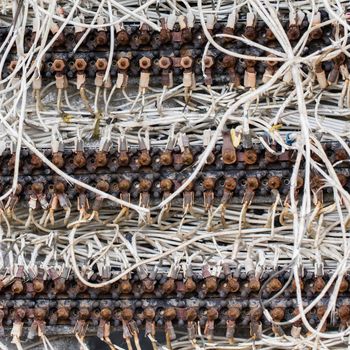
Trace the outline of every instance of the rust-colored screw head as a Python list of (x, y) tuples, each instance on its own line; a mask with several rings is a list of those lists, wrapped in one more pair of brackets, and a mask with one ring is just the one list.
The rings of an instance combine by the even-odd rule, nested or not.
[(204, 59), (204, 64), (205, 68), (209, 69), (212, 68), (215, 62), (214, 63), (214, 58), (211, 56), (205, 56)]
[(167, 150), (163, 152), (162, 152), (160, 156), (160, 164), (164, 166), (168, 166), (172, 164), (173, 163), (173, 159), (171, 151)]
[(350, 319), (350, 305), (341, 305), (338, 310), (338, 314), (340, 319), (346, 321)]
[(175, 289), (175, 283), (174, 279), (170, 278), (168, 278), (165, 283), (164, 283), (162, 287), (162, 291), (167, 295), (172, 293)]
[(142, 166), (147, 166), (151, 164), (152, 159), (148, 152), (141, 152), (138, 158), (139, 164)]
[(255, 28), (251, 26), (247, 26), (245, 29), (244, 34), (245, 37), (250, 40), (254, 40), (256, 37), (256, 32)]
[(65, 292), (66, 288), (66, 284), (64, 279), (63, 278), (59, 278), (54, 280), (54, 291), (57, 295), (58, 294)]
[(120, 292), (123, 294), (127, 294), (131, 293), (132, 289), (132, 285), (129, 280), (122, 280), (120, 283)]
[(153, 292), (155, 287), (154, 286), (154, 281), (148, 278), (147, 278), (142, 281), (143, 292), (144, 291), (146, 293), (151, 293)]
[(15, 192), (16, 195), (19, 195), (21, 193), (23, 188), (21, 184), (17, 184)]
[(185, 282), (185, 290), (187, 293), (191, 293), (195, 291), (197, 287), (195, 282), (194, 282), (192, 278), (188, 278)]
[[(194, 183), (192, 182), (190, 182), (185, 189), (185, 191), (192, 191), (194, 187)], [(183, 184), (185, 181), (187, 180), (183, 180)]]
[(70, 315), (69, 316), (69, 312), (68, 308), (64, 307), (59, 307), (57, 310), (57, 319), (60, 320), (68, 320)]
[(343, 174), (339, 173), (340, 174), (337, 174), (338, 179), (342, 187), (344, 187), (347, 183), (347, 176)]
[(62, 168), (64, 166), (65, 162), (61, 153), (62, 152), (58, 152), (53, 154), (52, 155), (52, 163), (59, 168)]
[(343, 293), (348, 290), (349, 286), (349, 285), (348, 281), (344, 278), (343, 278), (340, 285), (339, 292)]
[(291, 41), (297, 40), (300, 36), (300, 32), (299, 27), (295, 25), (290, 25), (288, 29), (287, 34), (288, 39)]
[(156, 314), (154, 309), (150, 307), (146, 307), (148, 308), (144, 309), (143, 314), (145, 319), (149, 321), (151, 321), (155, 318), (155, 314)]
[[(293, 278), (292, 285), (292, 290), (295, 291), (296, 289), (296, 282)], [(304, 288), (304, 284), (302, 280), (300, 278), (300, 282), (299, 286), (300, 284), (300, 289), (303, 290)]]
[(40, 293), (43, 292), (45, 287), (44, 282), (42, 279), (37, 279), (36, 277), (33, 281), (33, 288), (36, 293)]
[(44, 188), (44, 187), (43, 183), (39, 182), (35, 182), (37, 183), (33, 183), (31, 187), (31, 188), (35, 193), (39, 194), (43, 192)]
[(164, 314), (163, 315), (166, 320), (174, 320), (176, 317), (176, 311), (174, 307), (169, 307), (164, 310)]
[(168, 192), (172, 190), (173, 184), (173, 183), (171, 179), (162, 179), (160, 183), (160, 187), (163, 192)]
[(112, 315), (112, 311), (108, 308), (103, 308), (100, 313), (101, 318), (103, 318), (105, 320), (110, 320)]
[(101, 191), (106, 192), (109, 190), (109, 183), (107, 181), (103, 180), (99, 180), (96, 185), (96, 188)]
[(268, 180), (268, 187), (271, 189), (276, 189), (280, 188), (282, 182), (280, 177), (276, 176), (271, 176)]
[(18, 279), (12, 284), (11, 288), (11, 292), (12, 290), (13, 294), (19, 294), (23, 292), (24, 288), (23, 284), (21, 280)]
[(205, 286), (208, 292), (211, 293), (215, 292), (217, 290), (218, 284), (217, 286), (217, 281), (216, 277), (212, 276), (205, 278)]
[(57, 193), (63, 193), (65, 190), (65, 185), (62, 181), (58, 181), (54, 183), (54, 191)]
[(168, 57), (167, 57), (164, 56), (159, 59), (159, 68), (164, 69), (169, 69), (171, 67), (172, 63), (171, 59)]
[(271, 316), (273, 320), (279, 322), (284, 318), (285, 312), (284, 308), (280, 307), (276, 307), (271, 310)]
[(312, 40), (318, 40), (322, 38), (323, 34), (323, 32), (321, 28), (316, 28), (312, 30), (309, 35)]
[(206, 177), (203, 182), (203, 188), (206, 190), (213, 190), (215, 186), (215, 179), (211, 177)]
[(17, 63), (17, 62), (16, 60), (12, 60), (8, 66), (8, 68), (10, 71), (14, 71), (16, 67)]
[(198, 315), (196, 309), (195, 309), (192, 307), (191, 307), (186, 310), (186, 317), (187, 321), (195, 321), (197, 319)]
[(256, 151), (251, 149), (247, 149), (249, 150), (245, 150), (243, 158), (244, 158), (244, 162), (249, 165), (255, 164), (257, 160), (258, 156)]
[(45, 309), (43, 308), (36, 308), (34, 311), (34, 317), (39, 320), (44, 320), (46, 316), (46, 312), (47, 313)]
[(83, 320), (87, 320), (90, 316), (90, 311), (89, 309), (85, 307), (81, 307), (79, 310), (79, 311), (78, 315), (79, 319)]
[(129, 42), (129, 37), (128, 33), (124, 30), (120, 30), (122, 31), (119, 31), (116, 37), (116, 41), (121, 45), (127, 45)]
[(255, 307), (250, 310), (250, 316), (251, 320), (258, 321), (259, 321), (262, 316), (262, 309), (259, 307)]
[(119, 181), (118, 186), (120, 191), (127, 191), (129, 190), (131, 186), (131, 182), (130, 181), (126, 179), (123, 179)]
[(319, 277), (316, 277), (314, 284), (314, 288), (315, 292), (319, 293), (323, 290), (325, 286), (325, 282), (321, 276), (317, 276)]
[(35, 167), (41, 167), (43, 163), (43, 162), (37, 155), (33, 154), (32, 153), (30, 163)]
[(98, 151), (97, 153), (96, 151), (95, 162), (95, 163), (97, 167), (104, 167), (107, 163), (107, 156), (106, 152), (102, 151)]
[(128, 152), (121, 152), (119, 155), (118, 160), (118, 164), (121, 166), (127, 166), (129, 163), (129, 157), (127, 153)]
[(234, 320), (238, 319), (241, 313), (240, 309), (237, 307), (230, 307), (227, 312), (227, 316), (230, 320)]
[(229, 277), (227, 281), (227, 282), (230, 292), (234, 293), (238, 291), (240, 287), (240, 285), (237, 279), (233, 277)]
[(298, 176), (297, 179), (296, 189), (300, 189), (304, 184), (304, 179), (300, 176)]
[(316, 312), (316, 316), (317, 314), (318, 319), (321, 319), (325, 313), (326, 311), (326, 306), (322, 306), (324, 305), (317, 307)]
[(193, 64), (193, 60), (192, 58), (188, 56), (185, 56), (181, 58), (180, 63), (180, 64), (183, 69), (187, 69), (191, 68)]
[(81, 168), (85, 166), (86, 164), (86, 159), (83, 152), (79, 151), (74, 155), (73, 162), (74, 166), (78, 167), (76, 168)]
[(259, 291), (261, 286), (260, 282), (256, 277), (252, 277), (249, 281), (248, 285), (249, 289), (255, 292)]
[(96, 44), (99, 45), (105, 45), (107, 42), (107, 36), (105, 31), (99, 31), (96, 36), (95, 39)]
[(152, 185), (152, 181), (151, 181), (147, 179), (141, 179), (139, 185), (139, 187), (140, 191), (144, 192), (148, 192), (151, 189)]
[(225, 179), (224, 186), (225, 190), (230, 191), (236, 190), (235, 189), (237, 185), (237, 181), (232, 177), (229, 177)]
[(219, 315), (218, 310), (214, 308), (209, 308), (207, 311), (207, 316), (208, 320), (213, 321), (217, 319)]
[(275, 36), (273, 32), (270, 28), (267, 28), (265, 34), (267, 40), (272, 41), (270, 40), (275, 40)]
[(232, 150), (226, 150), (222, 152), (222, 157), (224, 164), (233, 164), (236, 160), (236, 155), (234, 151)]
[(339, 148), (335, 150), (335, 157), (336, 161), (339, 161), (348, 159), (348, 155), (345, 149), (343, 148)]
[(100, 58), (96, 60), (95, 65), (96, 69), (101, 71), (106, 70), (107, 66), (107, 64), (108, 64), (106, 59)]
[(274, 278), (268, 283), (267, 287), (271, 292), (275, 292), (279, 291), (282, 287), (282, 284), (279, 279), (275, 278)]
[(141, 69), (146, 69), (150, 68), (152, 63), (150, 58), (143, 56), (145, 57), (142, 57), (139, 61), (139, 65)]
[(63, 72), (64, 68), (65, 68), (65, 64), (63, 60), (61, 59), (55, 59), (52, 65), (52, 70), (55, 72)]
[(247, 188), (249, 188), (249, 189), (254, 191), (254, 190), (258, 189), (259, 185), (259, 180), (255, 177), (248, 177), (247, 180)]
[(123, 320), (128, 322), (132, 320), (134, 313), (134, 311), (130, 308), (124, 308), (121, 313), (121, 316)]
[(83, 71), (85, 70), (87, 66), (87, 61), (86, 63), (85, 59), (79, 58), (75, 60), (74, 65), (74, 66), (77, 71)]
[(236, 58), (232, 56), (228, 55), (226, 55), (223, 57), (222, 64), (225, 68), (231, 68), (235, 66), (236, 62)]
[(187, 166), (192, 164), (194, 159), (193, 160), (193, 155), (190, 150), (186, 148), (182, 154), (181, 155), (182, 160), (183, 164)]
[(127, 70), (129, 68), (130, 64), (130, 62), (128, 58), (126, 57), (120, 57), (122, 58), (118, 59), (117, 63), (117, 67), (121, 70)]

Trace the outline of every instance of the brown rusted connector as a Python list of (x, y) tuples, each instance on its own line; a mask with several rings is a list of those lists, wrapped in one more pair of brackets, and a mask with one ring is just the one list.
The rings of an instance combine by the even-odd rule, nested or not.
[(262, 326), (260, 320), (262, 316), (262, 309), (259, 307), (253, 307), (250, 311), (249, 313), (250, 317), (250, 333), (252, 338), (254, 339), (258, 339), (261, 337), (262, 331)]
[(324, 288), (326, 284), (322, 276), (317, 276), (315, 279), (313, 286), (313, 288), (312, 288), (315, 293), (320, 293)]
[(70, 316), (70, 313), (68, 308), (62, 306), (58, 308), (56, 312), (57, 320), (60, 321), (65, 321), (69, 320)]
[(231, 134), (229, 130), (222, 132), (223, 140), (222, 153), (222, 157), (224, 164), (232, 164), (236, 162), (236, 151), (233, 145), (231, 137)]
[(176, 287), (175, 280), (174, 278), (169, 277), (161, 287), (162, 292), (166, 295), (172, 294), (175, 290)]
[(12, 293), (16, 295), (17, 294), (21, 294), (23, 292), (24, 288), (24, 286), (21, 279), (20, 278), (16, 278), (11, 287), (11, 289)]
[(212, 177), (206, 177), (203, 182), (203, 186), (204, 192), (203, 194), (204, 206), (205, 211), (207, 211), (211, 209), (214, 203), (214, 192), (216, 179)]
[(102, 167), (106, 166), (108, 162), (107, 153), (106, 151), (97, 151), (95, 155), (95, 164), (96, 168), (101, 167)]
[(95, 64), (96, 70), (101, 71), (105, 71), (107, 67), (107, 60), (103, 58), (103, 59), (100, 58), (96, 60)]
[(83, 168), (86, 164), (86, 159), (83, 151), (77, 151), (73, 158), (73, 163), (75, 167), (79, 168)]
[(246, 190), (243, 199), (242, 203), (246, 203), (250, 204), (252, 201), (255, 195), (255, 191), (259, 188), (259, 181), (257, 177), (248, 177), (246, 181)]
[(36, 154), (32, 154), (31, 156), (30, 163), (33, 169), (38, 169), (42, 167), (43, 163), (42, 159), (37, 156)]
[(185, 286), (185, 292), (187, 293), (191, 293), (195, 291), (197, 287), (197, 286), (192, 277), (188, 277), (185, 282), (184, 284)]
[(272, 319), (276, 322), (281, 322), (283, 319), (285, 315), (285, 309), (281, 307), (276, 307), (271, 310), (271, 315)]
[(145, 56), (143, 57), (139, 60), (139, 63), (140, 69), (144, 70), (148, 70), (151, 67), (152, 63), (151, 59), (148, 57)]
[(95, 42), (97, 46), (102, 46), (107, 44), (107, 36), (106, 31), (102, 30), (98, 31), (95, 38)]
[(212, 69), (214, 65), (215, 61), (213, 56), (205, 56), (204, 59), (204, 65), (205, 69), (204, 71), (205, 75), (205, 79), (204, 81), (207, 86), (211, 86), (213, 82), (212, 73)]
[(261, 286), (259, 279), (253, 274), (250, 274), (248, 278), (249, 278), (248, 287), (252, 292), (258, 292), (260, 290)]
[(226, 69), (229, 74), (230, 80), (230, 84), (232, 87), (236, 87), (240, 86), (240, 77), (238, 73), (237, 75), (235, 68), (237, 60), (235, 57), (229, 55), (225, 55), (223, 58), (222, 63), (223, 67), (226, 68)]
[(145, 336), (150, 335), (154, 337), (156, 329), (155, 328), (155, 323), (154, 321), (156, 314), (154, 309), (150, 307), (146, 307), (143, 312), (143, 316), (146, 322), (145, 327)]
[(159, 160), (161, 165), (166, 166), (168, 166), (172, 164), (173, 163), (173, 159), (172, 150), (169, 149), (165, 149), (161, 154)]
[(130, 294), (132, 290), (132, 285), (129, 279), (127, 278), (128, 279), (123, 279), (121, 280), (119, 286), (121, 295), (122, 294)]
[(34, 277), (33, 284), (33, 288), (36, 294), (37, 293), (41, 293), (43, 292), (45, 288), (45, 284), (42, 278), (36, 277), (35, 279)]
[(116, 40), (118, 44), (123, 46), (128, 45), (129, 41), (130, 40), (129, 35), (125, 29), (121, 29), (117, 34), (116, 36)]
[(214, 332), (215, 320), (219, 317), (219, 313), (217, 309), (215, 308), (209, 308), (206, 313), (207, 319), (204, 330), (204, 334), (207, 338), (208, 340), (208, 342), (212, 342), (214, 336)]
[(346, 328), (349, 326), (350, 318), (350, 305), (346, 304), (342, 304), (338, 309), (338, 315), (340, 319), (340, 322), (341, 328)]
[(236, 323), (236, 321), (239, 317), (241, 313), (241, 312), (240, 308), (236, 307), (230, 307), (227, 312), (226, 331), (226, 337), (228, 340), (230, 345), (234, 343), (234, 338)]
[(14, 71), (17, 65), (17, 60), (11, 60), (9, 66), (8, 64), (8, 69), (12, 72)]
[(65, 62), (61, 59), (55, 59), (52, 64), (52, 66), (51, 68), (53, 72), (58, 73), (62, 73), (64, 71), (65, 67)]
[(347, 280), (343, 277), (339, 288), (339, 292), (342, 293), (346, 292), (349, 288), (349, 284)]
[(165, 18), (161, 18), (160, 23), (161, 21), (161, 28), (159, 36), (160, 42), (163, 44), (165, 44), (171, 41), (171, 37), (172, 38), (170, 30), (167, 27)]
[(189, 56), (185, 56), (181, 58), (180, 62), (180, 66), (185, 70), (191, 70), (193, 63), (193, 59)]
[(81, 72), (85, 71), (85, 70), (87, 66), (87, 62), (83, 58), (79, 58), (75, 60), (74, 65), (75, 68), (77, 72)]
[(248, 149), (244, 151), (244, 155), (243, 156), (244, 162), (248, 165), (252, 165), (256, 163), (258, 158), (258, 156), (256, 150), (252, 149)]
[(52, 153), (52, 163), (59, 168), (62, 168), (64, 166), (65, 162), (63, 156), (63, 152), (57, 151), (59, 152), (56, 152)]
[(274, 293), (278, 291), (282, 288), (282, 284), (278, 278), (274, 278), (267, 284), (266, 289), (268, 293)]
[(170, 88), (173, 86), (173, 74), (171, 69), (172, 67), (172, 61), (169, 57), (163, 56), (159, 59), (159, 67), (162, 71), (161, 81), (163, 86)]
[(130, 66), (130, 60), (126, 57), (122, 57), (118, 59), (117, 64), (118, 69), (122, 71), (126, 71)]
[(290, 41), (294, 41), (298, 39), (299, 39), (300, 35), (300, 29), (298, 25), (290, 25), (288, 28), (287, 32), (287, 36)]
[(148, 25), (148, 24), (143, 23), (140, 29), (140, 33), (138, 38), (141, 45), (145, 45), (149, 44), (151, 40), (150, 29)]
[(280, 177), (278, 176), (271, 176), (268, 180), (268, 184), (267, 182), (268, 187), (272, 190), (272, 189), (276, 189), (276, 190), (280, 188), (281, 187), (282, 181)]

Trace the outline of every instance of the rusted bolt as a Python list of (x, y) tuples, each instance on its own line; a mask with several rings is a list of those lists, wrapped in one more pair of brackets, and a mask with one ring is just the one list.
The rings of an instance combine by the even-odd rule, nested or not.
[(122, 280), (120, 283), (120, 290), (122, 294), (127, 294), (131, 293), (132, 289), (132, 286), (129, 280)]
[(44, 320), (46, 316), (46, 312), (47, 313), (45, 309), (41, 308), (36, 308), (34, 311), (34, 317), (38, 320)]
[(139, 64), (140, 68), (145, 70), (151, 67), (151, 59), (147, 57), (143, 57), (139, 60)]
[(186, 147), (184, 151), (181, 155), (182, 160), (183, 164), (187, 166), (192, 164), (194, 159), (193, 160), (193, 155), (191, 151), (187, 148)]
[(76, 168), (81, 168), (85, 166), (86, 164), (86, 159), (83, 152), (82, 151), (78, 151), (74, 156), (73, 161), (74, 166), (78, 167)]
[(280, 188), (282, 182), (280, 177), (276, 176), (271, 176), (268, 180), (268, 187), (271, 189), (276, 189)]
[(124, 308), (121, 313), (121, 316), (123, 320), (128, 322), (131, 321), (134, 315), (134, 311), (130, 308)]
[(95, 39), (96, 44), (99, 45), (106, 45), (107, 43), (107, 36), (105, 31), (99, 31), (96, 36)]
[(197, 319), (198, 315), (196, 310), (192, 307), (191, 307), (186, 310), (186, 317), (187, 321), (195, 321)]
[(172, 164), (173, 162), (173, 157), (171, 151), (167, 150), (165, 150), (160, 156), (160, 164), (164, 166), (168, 166)]
[(247, 26), (245, 29), (244, 34), (245, 37), (250, 40), (254, 40), (256, 37), (256, 32), (255, 28), (251, 26)]
[(42, 279), (35, 278), (33, 281), (33, 288), (36, 293), (40, 293), (43, 292), (45, 287), (44, 282)]
[(90, 312), (88, 308), (85, 307), (81, 307), (79, 310), (78, 316), (80, 320), (88, 320), (90, 316)]
[(128, 33), (124, 30), (122, 30), (118, 32), (116, 37), (116, 41), (121, 45), (127, 45), (129, 42), (129, 37)]
[(77, 71), (83, 71), (85, 70), (87, 66), (87, 61), (86, 63), (85, 59), (79, 58), (75, 60), (74, 65), (74, 66)]
[(38, 168), (42, 166), (43, 164), (43, 162), (37, 155), (33, 154), (32, 153), (30, 162), (33, 167)]
[(106, 192), (109, 190), (109, 183), (107, 181), (103, 180), (99, 180), (96, 185), (96, 188), (101, 191)]
[(63, 60), (61, 59), (55, 59), (52, 65), (52, 70), (55, 72), (63, 72), (64, 68), (65, 68), (65, 64)]
[(318, 40), (322, 38), (323, 34), (323, 32), (321, 28), (317, 28), (313, 29), (310, 33), (309, 36), (312, 40)]
[(164, 284), (163, 283), (162, 289), (163, 293), (167, 295), (173, 293), (175, 289), (175, 282), (173, 278), (168, 278)]
[(270, 41), (275, 40), (275, 36), (273, 32), (270, 28), (267, 28), (265, 34), (266, 39)]
[(150, 42), (151, 38), (150, 34), (149, 34), (148, 30), (142, 30), (141, 28), (141, 32), (139, 36), (139, 40), (141, 45), (146, 45)]
[(229, 177), (225, 179), (224, 186), (225, 190), (230, 191), (236, 190), (235, 189), (237, 185), (237, 181), (234, 178), (230, 177)]
[(203, 182), (203, 188), (206, 190), (213, 190), (215, 186), (215, 179), (211, 177), (206, 177)]
[(176, 311), (174, 307), (169, 307), (164, 310), (164, 314), (163, 315), (166, 320), (174, 320), (176, 317)]
[(60, 194), (64, 193), (65, 189), (65, 185), (62, 181), (58, 181), (54, 183), (54, 191), (57, 193), (62, 193)]
[(117, 62), (117, 67), (121, 70), (127, 70), (129, 68), (130, 64), (130, 63), (129, 59), (125, 57), (121, 57)]
[(16, 67), (17, 63), (17, 62), (16, 60), (12, 60), (8, 66), (8, 68), (10, 71), (14, 71)]
[(103, 167), (107, 164), (108, 160), (107, 161), (107, 156), (106, 152), (102, 151), (98, 151), (97, 153), (96, 151), (95, 162), (96, 166), (99, 167)]
[(336, 161), (340, 161), (348, 159), (348, 155), (345, 149), (343, 148), (339, 148), (335, 150), (335, 157)]
[(180, 63), (181, 67), (184, 69), (188, 69), (192, 67), (193, 62), (192, 58), (188, 56), (185, 56), (181, 58)]
[(69, 312), (68, 308), (64, 307), (59, 307), (57, 310), (57, 319), (60, 320), (68, 320), (70, 315), (69, 316)]
[[(194, 183), (191, 181), (187, 186), (185, 189), (185, 191), (192, 191), (194, 187)], [(183, 181), (183, 182), (184, 183), (186, 180)]]
[(249, 187), (249, 189), (254, 191), (254, 190), (258, 189), (259, 185), (259, 180), (255, 177), (249, 177), (248, 176), (247, 181), (246, 185), (248, 189)]
[(326, 307), (322, 305), (322, 306), (317, 307), (316, 312), (316, 314), (319, 320), (320, 319), (322, 318), (326, 311)]
[(259, 307), (255, 307), (250, 310), (250, 317), (252, 321), (259, 321), (262, 316), (262, 309)]
[(143, 291), (146, 293), (151, 293), (153, 292), (155, 287), (154, 286), (154, 281), (148, 278), (147, 278), (143, 280), (142, 279), (142, 283)]
[(95, 65), (96, 69), (102, 71), (106, 70), (107, 66), (107, 64), (108, 64), (106, 59), (102, 59), (100, 58), (96, 60)]
[(298, 176), (297, 179), (296, 189), (300, 189), (303, 185), (304, 183), (304, 179), (300, 176)]
[(337, 174), (338, 179), (342, 187), (344, 187), (347, 183), (347, 176), (343, 174), (339, 174), (341, 173)]
[(231, 149), (226, 149), (228, 150), (224, 150), (222, 154), (222, 157), (224, 164), (231, 164), (235, 162), (236, 160), (236, 155), (235, 151)]
[(240, 287), (240, 285), (237, 279), (231, 276), (230, 276), (227, 281), (227, 282), (230, 292), (234, 293), (238, 291)]
[(152, 160), (151, 156), (150, 156), (148, 151), (142, 151), (139, 156), (138, 159), (140, 165), (142, 166), (146, 166), (150, 165), (150, 164)]
[(213, 321), (217, 319), (219, 315), (218, 310), (214, 308), (210, 308), (208, 309), (206, 314), (209, 321)]
[(279, 279), (275, 278), (273, 278), (267, 285), (267, 289), (272, 292), (276, 292), (280, 290), (282, 288), (282, 284)]
[(214, 63), (214, 58), (211, 56), (205, 56), (204, 60), (204, 64), (205, 68), (209, 69), (212, 68), (215, 62)]
[(169, 69), (171, 67), (172, 63), (171, 59), (168, 57), (164, 57), (164, 56), (160, 58), (159, 63), (159, 68), (164, 69)]
[(223, 57), (222, 64), (224, 67), (225, 68), (231, 68), (235, 66), (236, 62), (236, 58), (232, 56), (226, 55)]
[(44, 187), (43, 183), (39, 182), (36, 182), (32, 184), (31, 189), (37, 194), (39, 194), (43, 192), (44, 188)]
[(210, 276), (205, 279), (205, 286), (208, 292), (211, 293), (215, 292), (216, 291), (218, 286), (217, 284), (217, 280), (215, 276)]
[(276, 307), (271, 310), (271, 316), (274, 321), (279, 322), (284, 318), (285, 312), (284, 308), (280, 307)]
[(58, 278), (54, 280), (54, 291), (57, 295), (58, 294), (65, 292), (66, 288), (66, 284), (64, 279), (62, 278)]
[(256, 292), (260, 290), (261, 285), (259, 280), (254, 276), (252, 277), (251, 277), (249, 281), (248, 286), (251, 291)]
[(139, 185), (139, 187), (140, 191), (144, 192), (148, 192), (151, 189), (152, 185), (152, 181), (151, 181), (147, 179), (141, 179)]
[(320, 293), (324, 288), (325, 286), (325, 282), (321, 276), (317, 276), (319, 277), (316, 277), (314, 284), (314, 290), (316, 293)]
[(108, 308), (103, 308), (100, 313), (101, 318), (105, 320), (110, 320), (112, 316), (112, 311)]
[(343, 278), (340, 284), (339, 291), (339, 292), (343, 293), (348, 290), (349, 286), (349, 285), (348, 281), (344, 278)]
[(258, 156), (256, 151), (252, 149), (249, 149), (244, 151), (244, 157), (243, 155), (244, 161), (245, 163), (249, 165), (255, 164), (257, 160)]
[(287, 34), (288, 39), (291, 41), (297, 40), (300, 36), (300, 32), (299, 27), (295, 25), (290, 25), (288, 29)]
[[(292, 290), (295, 291), (296, 289), (296, 283), (295, 279), (293, 279), (292, 284)], [(302, 291), (304, 288), (304, 284), (302, 280), (300, 278), (300, 284), (299, 282), (300, 288)]]
[(348, 321), (350, 318), (350, 306), (348, 305), (341, 305), (338, 310), (338, 314), (340, 319), (344, 322), (344, 321)]
[(61, 152), (56, 152), (58, 153), (53, 153), (52, 156), (52, 163), (59, 168), (62, 168), (64, 166), (65, 162), (64, 160)]
[(149, 321), (152, 321), (155, 317), (155, 310), (153, 308), (149, 307), (148, 306), (145, 310), (144, 308), (143, 314), (145, 319)]
[(162, 179), (160, 183), (160, 187), (163, 192), (168, 192), (172, 190), (173, 184), (172, 180), (170, 179)]
[(19, 294), (23, 292), (24, 288), (22, 281), (20, 279), (16, 279), (14, 283), (13, 283), (11, 287), (11, 292), (12, 290), (13, 294)]
[(126, 179), (123, 179), (119, 181), (118, 186), (120, 191), (127, 191), (129, 190), (131, 186), (131, 182), (130, 181)]
[(237, 307), (230, 307), (227, 312), (227, 316), (230, 320), (234, 320), (238, 319), (241, 313), (240, 309)]
[(185, 285), (185, 289), (186, 293), (191, 293), (195, 291), (197, 287), (196, 284), (191, 277), (189, 278), (187, 278), (184, 285)]

